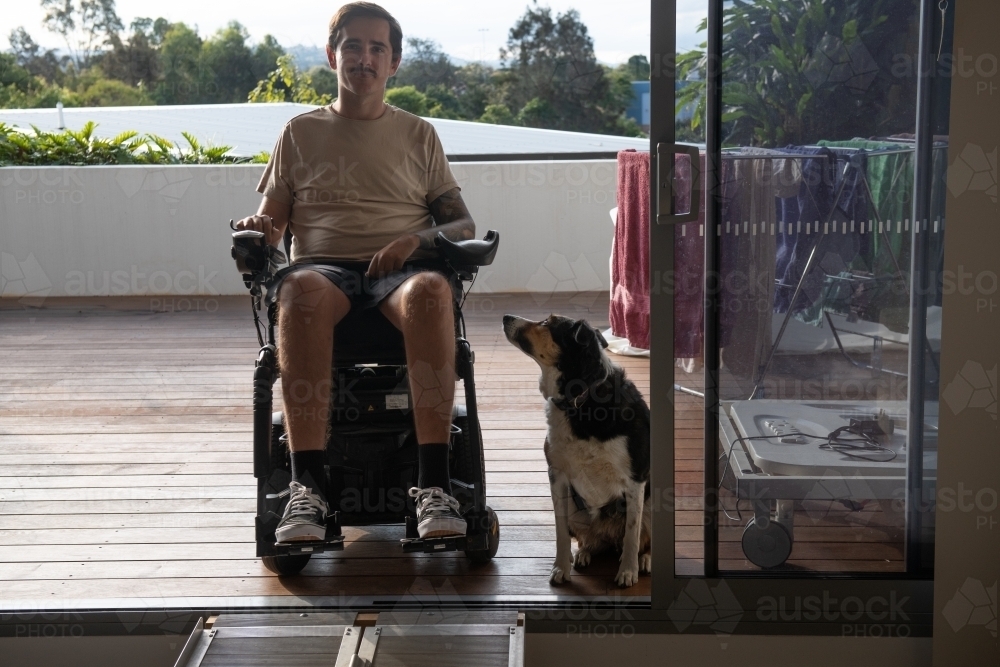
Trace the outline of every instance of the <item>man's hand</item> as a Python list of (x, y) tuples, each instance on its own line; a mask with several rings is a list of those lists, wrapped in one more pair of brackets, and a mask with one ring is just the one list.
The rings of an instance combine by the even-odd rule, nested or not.
[(366, 273), (370, 277), (377, 277), (401, 269), (404, 263), (420, 245), (420, 239), (415, 235), (411, 234), (399, 238), (390, 243), (377, 253), (373, 258)]
[(269, 245), (276, 246), (281, 240), (283, 233), (283, 229), (279, 228), (270, 216), (265, 214), (257, 214), (240, 220), (235, 223), (235, 229), (240, 230), (248, 229), (261, 232), (265, 234), (265, 239)]

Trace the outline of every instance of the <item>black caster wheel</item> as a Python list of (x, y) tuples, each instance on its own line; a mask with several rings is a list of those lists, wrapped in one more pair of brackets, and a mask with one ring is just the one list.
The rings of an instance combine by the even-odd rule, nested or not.
[(486, 514), (489, 523), (487, 533), (488, 541), (488, 545), (486, 549), (478, 550), (466, 550), (465, 554), (472, 564), (485, 564), (492, 560), (498, 551), (499, 541), (499, 523), (497, 515), (491, 508), (487, 507)]
[(792, 549), (792, 537), (786, 526), (775, 521), (768, 521), (763, 528), (757, 525), (755, 519), (750, 519), (742, 534), (742, 549), (747, 559), (752, 563), (762, 568), (772, 568), (783, 564), (788, 558)]
[(310, 559), (310, 554), (299, 554), (295, 555), (262, 556), (262, 562), (265, 567), (272, 572), (280, 576), (297, 575), (307, 565)]

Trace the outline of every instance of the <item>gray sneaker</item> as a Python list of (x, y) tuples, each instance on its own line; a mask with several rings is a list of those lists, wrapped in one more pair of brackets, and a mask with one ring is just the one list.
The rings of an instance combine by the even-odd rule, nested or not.
[(330, 508), (322, 497), (298, 482), (292, 481), (289, 486), (290, 498), (276, 532), (277, 542), (282, 543), (302, 541), (317, 541), (324, 540), (326, 535), (326, 518)]
[(421, 489), (414, 487), (409, 490), (409, 495), (416, 499), (417, 526), (419, 537), (424, 538), (462, 536), (466, 534), (467, 526), (466, 520), (459, 513), (460, 503), (453, 497), (438, 487), (432, 487)]

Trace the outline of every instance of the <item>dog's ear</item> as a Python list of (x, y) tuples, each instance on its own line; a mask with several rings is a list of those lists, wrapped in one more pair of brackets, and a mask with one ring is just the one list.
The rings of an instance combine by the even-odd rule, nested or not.
[(582, 346), (587, 347), (595, 341), (599, 344), (601, 348), (607, 348), (608, 344), (600, 331), (593, 327), (585, 320), (581, 319), (574, 323), (572, 330), (572, 336), (574, 341)]
[(588, 383), (598, 380), (605, 374), (602, 347), (606, 347), (607, 343), (598, 331), (592, 327), (584, 320), (580, 320), (574, 324), (574, 339), (581, 348), (581, 353), (579, 357), (581, 377)]
[(579, 345), (586, 346), (589, 341), (588, 341), (587, 337), (589, 333), (589, 328), (585, 320), (577, 320), (572, 326), (570, 331), (573, 341)]
[(602, 348), (606, 349), (609, 345), (608, 343), (599, 330), (595, 329), (594, 330), (597, 338)]

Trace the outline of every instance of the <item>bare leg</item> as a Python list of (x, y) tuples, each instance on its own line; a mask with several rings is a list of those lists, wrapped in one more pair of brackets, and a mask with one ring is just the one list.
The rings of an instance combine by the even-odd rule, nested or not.
[(384, 315), (403, 333), (411, 390), (414, 406), (414, 418), (418, 444), (449, 443), (455, 384), (455, 335), (452, 291), (446, 278), (434, 272), (424, 272), (410, 277), (388, 296), (379, 306)]
[(314, 271), (303, 270), (290, 274), (280, 286), (278, 323), (280, 345), (278, 352), (285, 412), (285, 422), (289, 437), (289, 447), (293, 451), (325, 450), (332, 379), (333, 332), (335, 325), (350, 311), (350, 300), (324, 276)]

